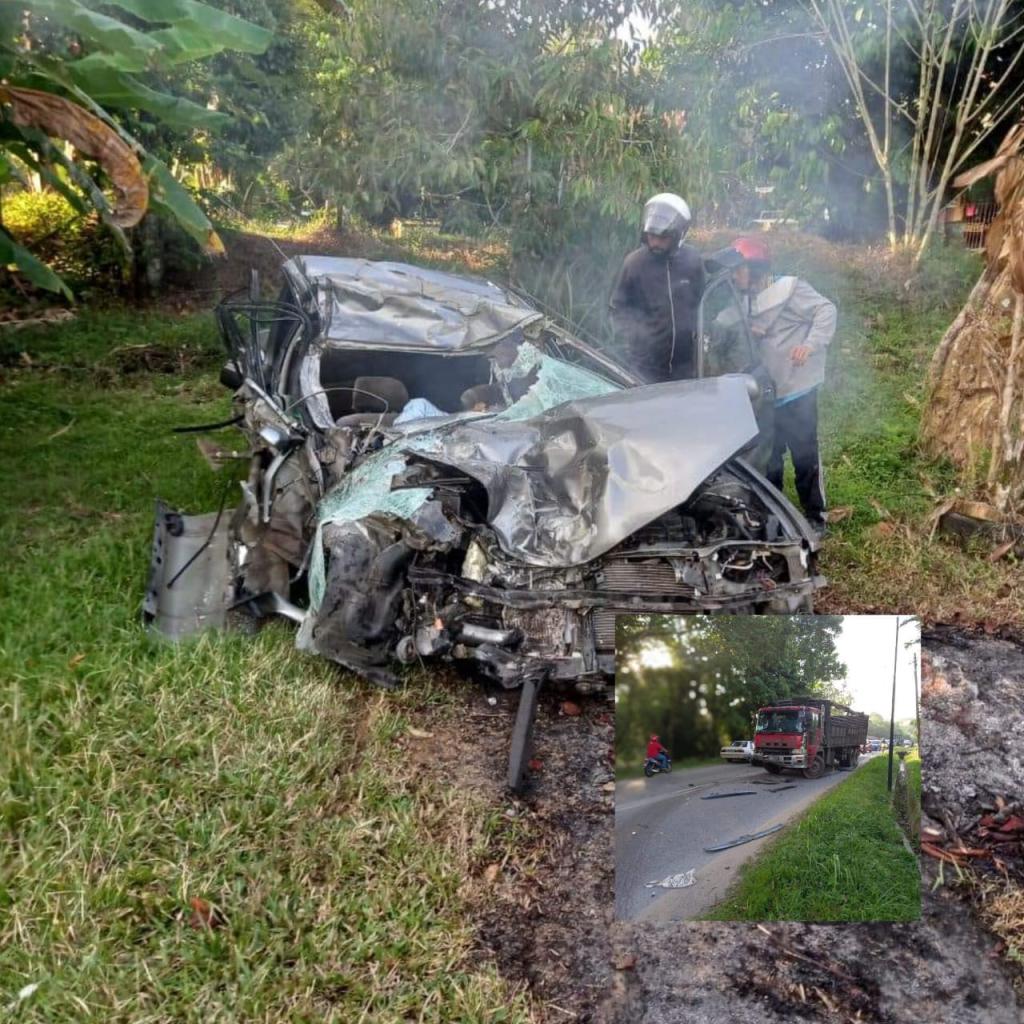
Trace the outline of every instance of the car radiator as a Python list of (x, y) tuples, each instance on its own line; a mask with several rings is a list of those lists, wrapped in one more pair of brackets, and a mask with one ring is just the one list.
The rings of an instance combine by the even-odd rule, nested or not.
[[(597, 575), (596, 587), (599, 591), (634, 596), (685, 599), (693, 599), (696, 590), (691, 586), (678, 581), (672, 565), (664, 559), (639, 559), (618, 558), (604, 561)], [(625, 605), (621, 609), (607, 608), (595, 609), (592, 615), (592, 624), (595, 646), (599, 651), (610, 651), (615, 649), (615, 619), (618, 614), (641, 611), (640, 607)]]

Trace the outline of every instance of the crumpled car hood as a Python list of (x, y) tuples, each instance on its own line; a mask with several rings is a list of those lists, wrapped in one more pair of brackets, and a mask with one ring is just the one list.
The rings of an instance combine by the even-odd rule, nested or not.
[[(428, 460), (477, 479), (488, 493), (488, 521), (504, 554), (525, 564), (550, 568), (580, 565), (602, 555), (637, 530), (688, 499), (703, 481), (757, 436), (758, 429), (748, 391), (749, 377), (736, 375), (623, 389), (562, 363), (549, 381), (544, 374), (521, 401), (495, 416), (458, 417), (432, 427), (426, 420), (349, 471), (317, 507), (317, 529), (309, 566), (311, 607), (318, 610), (324, 594), (326, 565), (321, 531), (328, 523), (355, 523), (376, 516), (418, 523), (434, 493), (428, 485), (392, 489), (393, 480), (406, 470), (410, 460)], [(575, 392), (533, 415), (519, 416), (520, 410)]]
[(570, 401), (532, 418), (515, 422), (491, 420), (457, 424), (417, 443), (416, 454), (452, 467), (480, 481), (489, 496), (488, 521), (505, 553), (528, 564), (549, 567), (575, 566), (599, 557), (642, 527), (688, 499), (699, 485), (758, 434), (745, 376), (738, 375), (654, 385)]

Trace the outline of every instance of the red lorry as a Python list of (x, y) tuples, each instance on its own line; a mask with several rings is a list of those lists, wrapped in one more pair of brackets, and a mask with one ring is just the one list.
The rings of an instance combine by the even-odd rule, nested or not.
[(829, 767), (855, 767), (859, 761), (860, 747), (867, 740), (868, 716), (824, 698), (799, 696), (773, 702), (760, 707), (757, 713), (752, 764), (760, 764), (772, 773), (779, 773), (785, 768), (800, 769), (807, 778), (820, 778)]

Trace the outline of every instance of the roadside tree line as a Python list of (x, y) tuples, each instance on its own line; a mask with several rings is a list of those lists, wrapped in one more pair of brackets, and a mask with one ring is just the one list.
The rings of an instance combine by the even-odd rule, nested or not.
[(843, 687), (845, 667), (838, 659), (835, 644), (841, 628), (841, 616), (641, 616), (619, 617), (617, 640), (616, 703), (616, 751), (642, 754), (649, 735), (656, 732), (674, 756), (714, 757), (731, 739), (752, 738), (752, 717), (761, 704), (790, 696), (816, 694), (846, 703), (851, 699)]

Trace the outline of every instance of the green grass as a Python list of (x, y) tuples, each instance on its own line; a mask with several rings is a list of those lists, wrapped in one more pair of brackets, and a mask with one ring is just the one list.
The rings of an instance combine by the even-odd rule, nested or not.
[[(6, 555), (0, 581), (0, 712), (0, 1006), (7, 1007), (25, 985), (39, 984), (15, 1014), (23, 1021), (527, 1021), (527, 1003), (475, 950), (469, 908), (481, 866), (501, 857), (506, 837), (495, 812), (477, 795), (435, 785), (402, 764), (402, 736), (410, 722), (456, 713), (447, 688), (422, 676), (386, 699), (324, 662), (297, 654), (290, 628), (272, 627), (253, 637), (218, 633), (175, 648), (148, 638), (138, 620), (157, 494), (194, 512), (215, 507), (222, 485), (188, 438), (172, 435), (171, 426), (225, 418), (230, 399), (214, 381), (219, 356), (210, 317), (94, 312), (60, 328), (3, 336), (4, 375), (0, 384), (0, 461), (5, 468), (0, 537)], [(165, 372), (126, 372), (116, 349), (146, 343), (167, 356)], [(207, 903), (223, 926), (204, 927)]]
[[(918, 861), (906, 849), (887, 793), (887, 760), (883, 757), (873, 759), (817, 802), (762, 853), (743, 867), (735, 886), (707, 916), (708, 920), (907, 921), (920, 917), (920, 881)], [(920, 761), (915, 757), (907, 763), (913, 800), (920, 801)]]
[[(953, 247), (935, 250), (916, 272), (881, 251), (832, 246), (810, 237), (781, 235), (775, 243), (777, 267), (801, 275), (839, 304), (839, 323), (820, 400), (820, 436), (829, 507), (846, 510), (846, 516), (832, 525), (819, 563), (831, 586), (819, 597), (819, 610), (838, 613), (887, 612), (895, 608), (913, 609), (927, 618), (948, 621), (964, 616), (972, 621), (1024, 623), (1024, 590), (1019, 564), (1010, 555), (994, 563), (989, 561), (990, 546), (966, 550), (932, 535), (930, 516), (941, 500), (954, 494), (959, 483), (950, 464), (926, 457), (917, 444), (930, 356), (982, 270), (978, 257)], [(791, 474), (786, 489), (795, 500)]]

